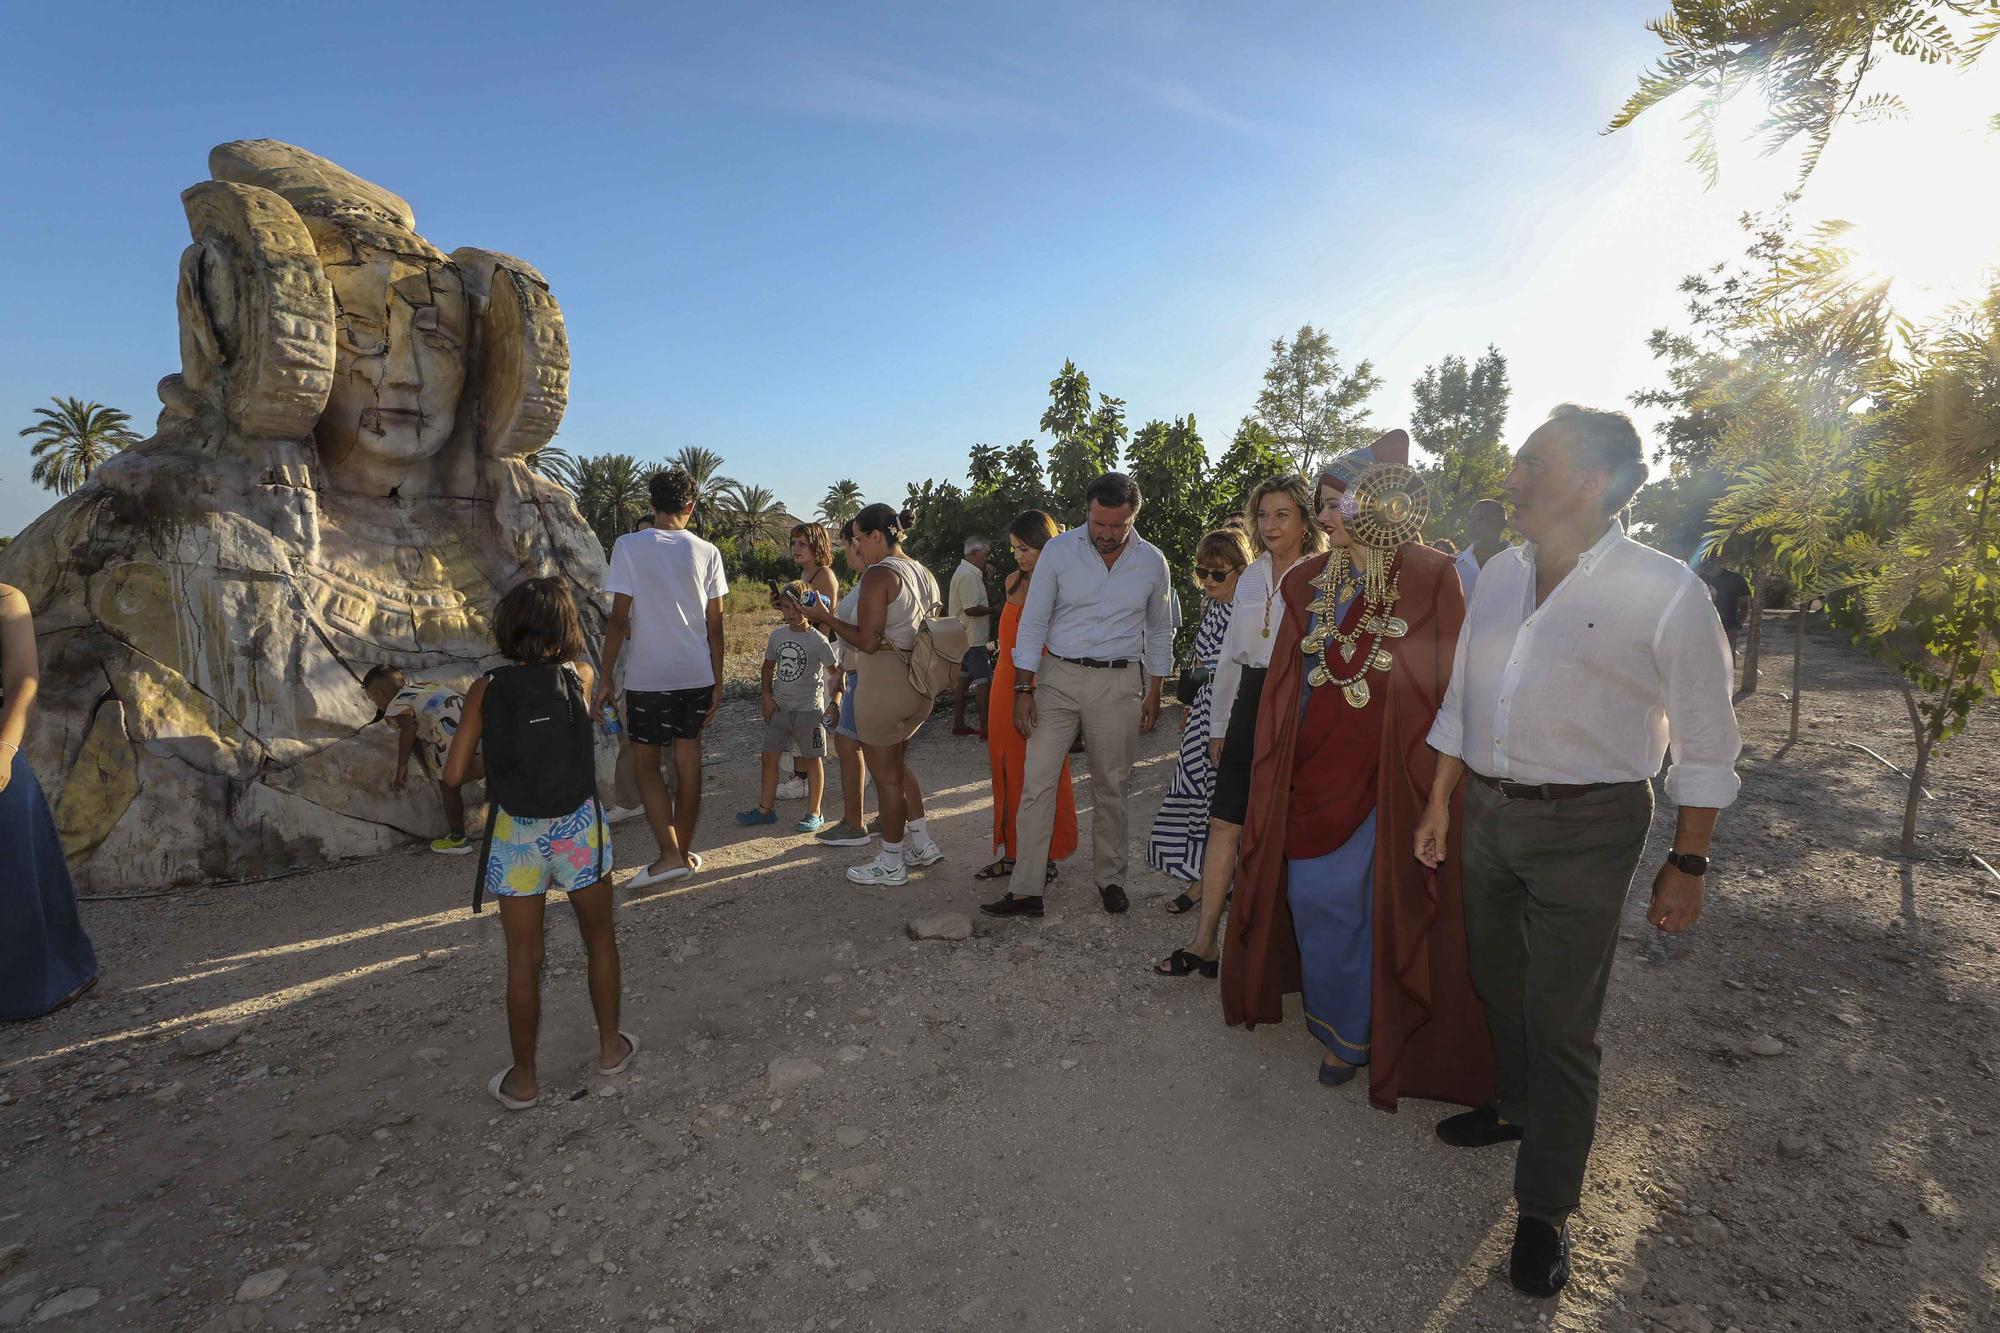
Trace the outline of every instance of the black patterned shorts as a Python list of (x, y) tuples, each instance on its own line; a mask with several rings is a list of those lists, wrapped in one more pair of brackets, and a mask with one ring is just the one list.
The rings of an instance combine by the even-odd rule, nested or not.
[(713, 695), (713, 687), (705, 686), (671, 691), (626, 691), (624, 698), (625, 725), (632, 742), (651, 745), (667, 745), (674, 741), (699, 739), (704, 727)]

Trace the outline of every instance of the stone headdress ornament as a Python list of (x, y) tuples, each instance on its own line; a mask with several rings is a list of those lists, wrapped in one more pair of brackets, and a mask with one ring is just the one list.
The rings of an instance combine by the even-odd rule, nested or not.
[[(1312, 687), (1339, 687), (1350, 706), (1365, 709), (1373, 695), (1367, 673), (1389, 671), (1395, 660), (1383, 641), (1407, 635), (1408, 623), (1393, 614), (1399, 591), (1395, 575), (1396, 553), (1403, 544), (1420, 539), (1429, 496), (1421, 475), (1408, 466), (1410, 436), (1398, 429), (1380, 436), (1370, 447), (1332, 460), (1321, 470), (1320, 485), (1339, 494), (1342, 523), (1360, 558), (1361, 573), (1356, 575), (1355, 560), (1334, 552), (1313, 581), (1315, 626), (1300, 644), (1304, 653), (1320, 657), (1307, 678)], [(1341, 611), (1358, 594), (1364, 602), (1351, 629), (1341, 628)]]

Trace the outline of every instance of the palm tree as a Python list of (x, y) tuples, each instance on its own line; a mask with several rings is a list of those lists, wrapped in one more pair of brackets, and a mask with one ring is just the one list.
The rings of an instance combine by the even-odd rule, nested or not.
[(650, 507), (648, 484), (651, 472), (630, 455), (608, 454), (583, 458), (575, 462), (576, 481), (573, 492), (579, 511), (597, 536), (608, 555), (614, 542), (629, 529), (631, 522)]
[(65, 496), (83, 485), (98, 466), (140, 438), (129, 427), (129, 416), (124, 411), (77, 399), (54, 397), (55, 408), (34, 408), (43, 421), (18, 431), (20, 437), (36, 439), (31, 451), (36, 459), (30, 479)]
[(716, 498), (717, 529), (736, 540), (740, 548), (746, 549), (760, 540), (782, 543), (788, 537), (791, 519), (778, 503), (774, 494), (769, 488), (732, 481)]
[(666, 466), (677, 466), (687, 471), (695, 482), (697, 515), (706, 507), (712, 505), (723, 490), (736, 484), (733, 479), (720, 473), (725, 459), (718, 453), (703, 446), (685, 446), (667, 460)]
[(824, 522), (837, 529), (857, 514), (862, 506), (862, 491), (858, 483), (851, 479), (841, 479), (830, 485), (818, 508), (818, 513)]
[(574, 493), (579, 483), (578, 461), (569, 452), (557, 446), (548, 445), (528, 456), (525, 461), (530, 468), (540, 475)]

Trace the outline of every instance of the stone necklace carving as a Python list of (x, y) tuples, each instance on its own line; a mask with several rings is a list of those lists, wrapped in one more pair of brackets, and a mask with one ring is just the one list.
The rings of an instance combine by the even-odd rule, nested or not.
[[(1357, 580), (1352, 561), (1340, 551), (1332, 552), (1323, 570), (1310, 581), (1318, 593), (1309, 608), (1316, 618), (1315, 628), (1301, 641), (1302, 652), (1319, 657), (1307, 677), (1312, 688), (1338, 687), (1351, 708), (1366, 708), (1373, 695), (1367, 677), (1369, 671), (1386, 672), (1393, 666), (1393, 657), (1383, 641), (1406, 636), (1408, 623), (1392, 613), (1399, 594), (1399, 573), (1392, 575), (1393, 554), (1366, 547), (1361, 575)], [(1339, 628), (1341, 606), (1357, 594), (1363, 603), (1352, 631)], [(1335, 666), (1333, 658), (1336, 645), (1341, 665)]]

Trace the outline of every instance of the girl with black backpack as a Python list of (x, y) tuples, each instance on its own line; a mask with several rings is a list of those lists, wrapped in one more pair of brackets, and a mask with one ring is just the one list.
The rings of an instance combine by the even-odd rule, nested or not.
[(513, 1065), (492, 1078), (487, 1091), (508, 1110), (526, 1110), (540, 1099), (535, 1060), (544, 946), (544, 896), (551, 886), (568, 894), (588, 956), (588, 985), (599, 1038), (597, 1070), (606, 1076), (624, 1072), (639, 1049), (636, 1039), (619, 1029), (620, 967), (613, 930), (612, 851), (596, 788), (591, 694), (593, 670), (582, 658), (586, 642), (575, 606), (566, 588), (555, 579), (535, 577), (502, 597), (494, 621), (496, 647), (513, 664), (493, 669), (472, 685), (445, 763), (446, 781), (461, 781), (483, 746), (489, 809), (472, 910), (488, 892), (499, 901), (507, 955), (507, 1010)]

